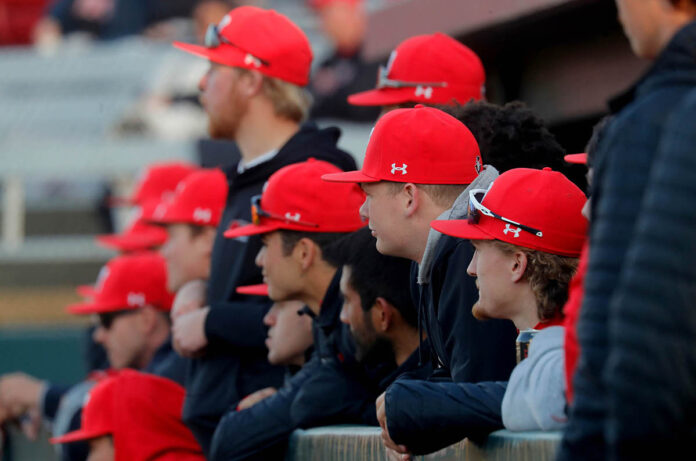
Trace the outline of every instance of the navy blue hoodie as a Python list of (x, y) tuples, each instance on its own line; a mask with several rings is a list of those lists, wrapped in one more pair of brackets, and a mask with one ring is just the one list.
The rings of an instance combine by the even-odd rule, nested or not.
[(274, 172), (285, 166), (312, 158), (328, 161), (344, 170), (356, 169), (355, 159), (335, 146), (341, 133), (337, 128), (318, 129), (314, 124), (306, 124), (282, 147), (274, 158), (238, 174), (236, 165), (226, 171), (229, 187), (228, 199), (213, 247), (208, 292), (209, 313), (206, 320), (205, 331), (209, 344), (203, 357), (190, 361), (186, 384), (187, 391), (183, 411), (183, 418), (207, 454), (212, 436), (222, 415), (244, 396), (262, 388), (282, 385), (284, 371), (282, 367), (273, 367), (267, 362), (265, 345), (266, 331), (262, 319), (270, 307), (270, 301), (264, 298), (237, 295), (235, 287), (262, 283), (261, 272), (254, 262), (261, 245), (260, 237), (225, 239), (223, 233), (232, 221), (251, 222), (250, 201), (252, 196), (260, 194), (265, 183)]

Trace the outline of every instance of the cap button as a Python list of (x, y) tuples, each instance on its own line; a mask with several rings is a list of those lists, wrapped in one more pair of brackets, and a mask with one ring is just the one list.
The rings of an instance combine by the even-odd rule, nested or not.
[(417, 104), (413, 107), (418, 108), (423, 108), (426, 107), (422, 104)]
[(544, 171), (552, 171), (552, 168), (548, 167), (545, 167), (541, 170)]

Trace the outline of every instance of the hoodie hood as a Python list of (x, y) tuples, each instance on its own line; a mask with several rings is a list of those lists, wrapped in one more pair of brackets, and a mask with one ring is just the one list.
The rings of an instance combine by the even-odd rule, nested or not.
[[(469, 191), (473, 189), (487, 189), (490, 185), (499, 175), (497, 169), (490, 165), (485, 165), (484, 169), (476, 178), (459, 196), (455, 201), (452, 207), (441, 214), (437, 219), (442, 220), (462, 219), (466, 217), (468, 212)], [(435, 250), (439, 241), (443, 234), (431, 228), (429, 234), (428, 239), (421, 263), (418, 267), (418, 276), (417, 280), (419, 285), (430, 283), (433, 265), (435, 260)]]

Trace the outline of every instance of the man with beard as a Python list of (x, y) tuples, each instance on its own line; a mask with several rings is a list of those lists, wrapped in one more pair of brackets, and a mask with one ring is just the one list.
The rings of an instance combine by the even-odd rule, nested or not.
[(181, 354), (192, 357), (186, 385), (187, 391), (183, 415), (207, 454), (213, 433), (222, 415), (243, 397), (263, 388), (282, 385), (283, 369), (269, 366), (265, 344), (266, 330), (262, 320), (272, 304), (265, 298), (243, 296), (236, 293), (237, 286), (259, 284), (262, 276), (253, 262), (262, 244), (258, 236), (225, 240), (222, 232), (232, 224), (251, 222), (250, 199), (261, 193), (264, 184), (273, 173), (283, 167), (312, 157), (330, 162), (343, 169), (353, 168), (355, 163), (351, 156), (335, 147), (340, 133), (336, 128), (319, 129), (313, 124), (301, 125), (310, 108), (304, 87), (308, 82), (312, 53), (308, 40), (302, 31), (286, 17), (274, 11), (248, 6), (232, 9), (218, 24), (209, 26), (205, 46), (176, 43), (177, 48), (210, 59), (210, 68), (200, 81), (201, 101), (209, 119), (209, 132), (213, 138), (235, 140), (241, 154), (239, 163), (225, 171), (229, 187), (226, 205), (213, 246), (208, 284), (186, 284), (179, 292), (172, 312), (174, 345)]
[(342, 322), (348, 325), (356, 345), (356, 359), (361, 362), (384, 364), (393, 364), (398, 368), (380, 384), (383, 389), (402, 373), (409, 372), (411, 377), (427, 378), (432, 370), (428, 359), (422, 360), (425, 364), (420, 367), (417, 350), (420, 343), (417, 325), (417, 312), (409, 292), (409, 279), (411, 264), (409, 260), (383, 255), (377, 251), (374, 238), (367, 227), (356, 232), (340, 243), (338, 250), (342, 255), (343, 264), (340, 287), (344, 302), (340, 317)]

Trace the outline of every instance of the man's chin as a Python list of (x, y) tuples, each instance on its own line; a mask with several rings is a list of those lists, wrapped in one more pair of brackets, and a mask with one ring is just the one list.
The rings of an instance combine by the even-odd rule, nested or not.
[(492, 318), (485, 311), (482, 307), (481, 308), (480, 301), (478, 301), (473, 305), (472, 310), (472, 314), (476, 320), (488, 320)]

